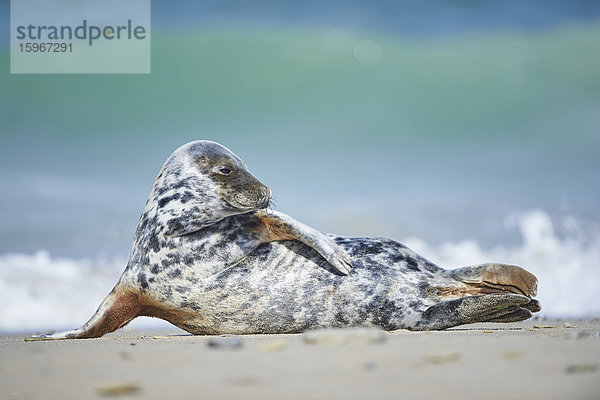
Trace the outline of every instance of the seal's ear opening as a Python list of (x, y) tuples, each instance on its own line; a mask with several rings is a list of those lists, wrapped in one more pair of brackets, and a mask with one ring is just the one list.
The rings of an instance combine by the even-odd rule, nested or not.
[(196, 160), (199, 165), (203, 166), (207, 166), (209, 163), (209, 161), (207, 157), (205, 156), (201, 156)]

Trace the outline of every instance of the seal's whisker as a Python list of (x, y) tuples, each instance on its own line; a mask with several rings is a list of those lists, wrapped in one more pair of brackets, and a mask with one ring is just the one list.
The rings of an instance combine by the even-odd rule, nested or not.
[(277, 207), (275, 203), (275, 199), (273, 198), (272, 197), (269, 203), (268, 208), (272, 209)]

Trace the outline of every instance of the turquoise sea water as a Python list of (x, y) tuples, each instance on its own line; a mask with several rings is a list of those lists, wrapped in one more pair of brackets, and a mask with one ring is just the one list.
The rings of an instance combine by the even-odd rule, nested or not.
[[(3, 194), (1, 251), (30, 251), (53, 244), (61, 254), (106, 250), (112, 236), (96, 226), (89, 212), (92, 205), (99, 219), (125, 223), (113, 249), (124, 253), (153, 177), (171, 151), (186, 141), (202, 138), (220, 141), (244, 158), (256, 175), (273, 188), (278, 207), (310, 220), (334, 231), (337, 226), (327, 216), (347, 209), (372, 220), (373, 214), (388, 226), (383, 233), (407, 235), (415, 233), (436, 241), (476, 235), (491, 244), (499, 233), (484, 219), (531, 208), (541, 208), (556, 216), (567, 212), (586, 221), (599, 221), (600, 123), (600, 25), (566, 25), (536, 32), (496, 32), (465, 37), (414, 40), (345, 31), (274, 31), (250, 29), (152, 33), (152, 75), (4, 75), (1, 84), (0, 172), (8, 189)], [(370, 40), (380, 49), (380, 63), (370, 66), (359, 63), (353, 49), (360, 40)], [(86, 232), (96, 234), (92, 244), (76, 230), (80, 218), (91, 218)], [(31, 229), (41, 219), (49, 221), (51, 235), (43, 226)], [(344, 222), (342, 227), (358, 235), (358, 230)], [(460, 222), (477, 212), (475, 221)]]
[[(540, 292), (550, 306), (549, 314), (576, 315), (600, 312), (590, 301), (600, 279), (600, 24), (592, 22), (567, 22), (534, 30), (499, 29), (446, 36), (421, 37), (343, 28), (224, 27), (190, 28), (156, 27), (152, 33), (152, 73), (148, 75), (7, 75), (8, 51), (1, 51), (0, 62), (5, 68), (0, 81), (0, 178), (3, 187), (0, 202), (0, 281), (6, 290), (21, 290), (23, 298), (40, 299), (55, 295), (67, 275), (76, 280), (97, 271), (101, 283), (95, 303), (109, 291), (126, 259), (140, 212), (158, 169), (175, 147), (194, 139), (211, 139), (226, 145), (243, 158), (253, 173), (273, 190), (276, 208), (322, 230), (351, 236), (387, 236), (410, 244), (432, 260), (448, 267), (484, 261), (513, 262), (533, 270), (540, 278)], [(62, 278), (44, 275), (45, 285), (17, 274), (15, 267), (62, 271)], [(0, 329), (35, 326), (35, 322), (13, 322), (21, 309), (11, 304), (0, 323)], [(80, 316), (67, 312), (63, 323), (69, 324)], [(577, 287), (577, 276), (583, 276), (589, 286)], [(90, 310), (82, 306), (79, 312), (86, 317)], [(93, 290), (83, 287), (81, 297)], [(32, 309), (41, 305), (32, 300)]]

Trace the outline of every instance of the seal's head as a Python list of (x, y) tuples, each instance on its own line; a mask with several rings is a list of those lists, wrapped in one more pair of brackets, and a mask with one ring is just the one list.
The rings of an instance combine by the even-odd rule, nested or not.
[(171, 235), (179, 235), (189, 233), (215, 223), (228, 216), (240, 214), (264, 208), (269, 205), (271, 197), (270, 190), (251, 174), (242, 160), (225, 147), (217, 143), (209, 141), (195, 141), (182, 146), (173, 153), (165, 163), (156, 180), (146, 207), (146, 211), (157, 214), (158, 221), (164, 228), (164, 233)]
[(199, 141), (190, 143), (186, 153), (201, 174), (217, 185), (217, 190), (228, 211), (236, 214), (268, 207), (271, 197), (270, 190), (251, 174), (241, 159), (225, 147), (217, 143), (208, 141)]

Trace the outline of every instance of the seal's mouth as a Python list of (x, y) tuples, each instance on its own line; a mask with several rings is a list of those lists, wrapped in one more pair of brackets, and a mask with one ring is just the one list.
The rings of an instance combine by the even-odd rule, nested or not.
[(271, 203), (271, 191), (267, 186), (261, 189), (259, 196), (247, 197), (242, 195), (238, 195), (231, 198), (232, 199), (223, 198), (223, 200), (227, 205), (231, 209), (244, 212), (262, 209), (269, 207)]

